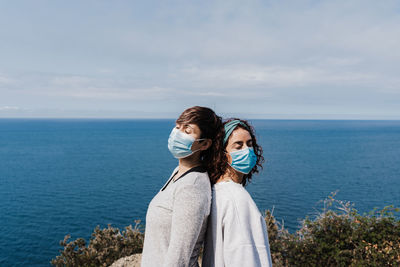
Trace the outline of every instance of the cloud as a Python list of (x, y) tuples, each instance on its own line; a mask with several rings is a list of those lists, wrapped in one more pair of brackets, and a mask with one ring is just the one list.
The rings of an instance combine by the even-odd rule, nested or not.
[(21, 110), (21, 108), (16, 106), (0, 106), (0, 111), (14, 111)]
[(14, 83), (14, 80), (9, 77), (5, 75), (0, 73), (0, 87), (2, 86), (6, 86), (11, 84)]
[(44, 89), (40, 92), (42, 95), (55, 96), (61, 96), (73, 98), (94, 99), (100, 99), (117, 100), (122, 99), (127, 100), (127, 99), (139, 101), (151, 98), (154, 99), (163, 99), (175, 90), (162, 87), (156, 85), (152, 86), (144, 87), (137, 86), (135, 81), (128, 78), (126, 79), (120, 79), (117, 77), (96, 77), (72, 75), (57, 76), (57, 75), (47, 80)]
[(362, 85), (369, 84), (376, 79), (373, 74), (358, 72), (335, 72), (328, 70), (321, 69), (313, 67), (295, 67), (251, 65), (235, 65), (231, 66), (211, 67), (202, 68), (194, 67), (182, 70), (182, 72), (188, 76), (191, 81), (195, 81), (204, 87), (231, 88), (248, 88), (259, 87), (266, 88), (289, 87), (298, 87), (333, 84), (343, 84)]
[[(322, 113), (328, 109), (354, 113), (381, 110), (391, 114), (400, 114), (400, 108), (393, 103), (400, 101), (400, 79), (397, 74), (400, 67), (400, 54), (396, 52), (400, 44), (400, 5), (398, 1), (390, 0), (383, 2), (369, 0), (337, 1), (319, 1), (305, 0), (284, 2), (276, 1), (204, 1), (147, 2), (142, 4), (128, 1), (90, 5), (84, 2), (60, 3), (47, 2), (46, 15), (30, 12), (28, 0), (24, 5), (8, 4), (0, 13), (0, 36), (5, 42), (0, 43), (0, 100), (9, 106), (38, 107), (94, 108), (100, 106), (110, 109), (136, 106), (146, 111), (155, 110), (171, 111), (185, 105), (201, 103), (210, 103), (228, 113), (230, 109), (252, 109), (261, 113), (279, 111), (286, 109)], [(83, 12), (76, 13), (76, 7)]]

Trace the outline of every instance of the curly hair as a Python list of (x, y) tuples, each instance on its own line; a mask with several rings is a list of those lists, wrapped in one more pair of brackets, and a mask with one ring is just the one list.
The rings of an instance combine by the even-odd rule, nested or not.
[(201, 132), (200, 138), (212, 139), (212, 145), (206, 150), (201, 152), (200, 156), (202, 163), (207, 170), (211, 182), (219, 178), (218, 165), (218, 159), (222, 158), (224, 154), (223, 143), (224, 132), (222, 123), (222, 119), (211, 109), (206, 107), (195, 106), (185, 110), (179, 117), (176, 121), (176, 123), (181, 124), (194, 124), (198, 126)]
[[(233, 120), (238, 120), (248, 127), (247, 128), (240, 124), (237, 125), (235, 129), (240, 128), (244, 129), (244, 130), (248, 131), (252, 139), (253, 148), (257, 158), (256, 164), (253, 168), (249, 173), (244, 175), (242, 181), (242, 185), (245, 186), (251, 182), (252, 176), (255, 173), (259, 173), (260, 170), (263, 169), (262, 163), (264, 162), (263, 151), (262, 147), (257, 144), (257, 140), (255, 136), (255, 130), (248, 121), (236, 118), (230, 118), (223, 123), (223, 125)], [(227, 145), (231, 137), (230, 135), (227, 142), (223, 146), (223, 152), (222, 157), (217, 159), (217, 163), (216, 164), (217, 168), (215, 172), (217, 175), (216, 179), (211, 181), (214, 183), (216, 182), (218, 178), (225, 174), (229, 165), (228, 160), (225, 154)], [(225, 133), (222, 128), (224, 134), (223, 135), (224, 137)]]

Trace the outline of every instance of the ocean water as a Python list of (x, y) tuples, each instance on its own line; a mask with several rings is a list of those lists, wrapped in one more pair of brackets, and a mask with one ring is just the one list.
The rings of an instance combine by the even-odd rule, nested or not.
[[(68, 233), (74, 239), (81, 237), (88, 239), (97, 225), (104, 227), (108, 224), (121, 228), (134, 223), (135, 218), (144, 221), (147, 205), (164, 183), (177, 163), (167, 150), (167, 138), (174, 124), (174, 120), (136, 120), (34, 119), (0, 119), (0, 266), (50, 266), (50, 260), (59, 254), (59, 242)], [(321, 200), (338, 189), (336, 199), (352, 201), (360, 212), (365, 212), (391, 204), (400, 207), (400, 121), (253, 120), (257, 137), (264, 150), (265, 162), (264, 169), (247, 188), (256, 202), (260, 210), (273, 209), (275, 217), (291, 231), (295, 231), (299, 226), (299, 221), (307, 215), (314, 215), (321, 206)]]

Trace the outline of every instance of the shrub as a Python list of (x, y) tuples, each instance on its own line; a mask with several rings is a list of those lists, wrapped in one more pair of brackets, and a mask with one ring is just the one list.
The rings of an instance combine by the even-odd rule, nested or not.
[(128, 256), (142, 251), (143, 245), (144, 235), (140, 228), (140, 221), (135, 221), (135, 226), (130, 225), (121, 232), (118, 228), (111, 227), (109, 224), (107, 228), (101, 229), (97, 226), (91, 236), (90, 241), (87, 247), (85, 240), (81, 238), (68, 242), (70, 235), (65, 236), (64, 240), (59, 243), (64, 249), (60, 250), (61, 254), (51, 261), (51, 264), (57, 266), (108, 266), (121, 257)]
[[(384, 207), (381, 211), (375, 209), (368, 214), (360, 215), (350, 202), (341, 201), (334, 199), (336, 193), (332, 193), (328, 198), (323, 201), (324, 207), (314, 218), (306, 217), (302, 222), (299, 230), (292, 234), (285, 229), (283, 224), (276, 221), (272, 211), (267, 210), (265, 214), (265, 220), (268, 227), (268, 234), (272, 259), (275, 267), (286, 266), (351, 266), (355, 267), (368, 266), (400, 266), (400, 220), (393, 215), (400, 210), (391, 206)], [(109, 226), (103, 230), (96, 226), (87, 247), (85, 240), (81, 238), (69, 242), (69, 234), (59, 243), (65, 250), (60, 250), (61, 254), (50, 262), (56, 266), (108, 266), (118, 259), (127, 256), (137, 253), (142, 253), (144, 234), (140, 227), (140, 221), (135, 221), (135, 227), (129, 226), (121, 233), (119, 229)]]
[(324, 207), (321, 213), (312, 220), (308, 217), (303, 221), (300, 229), (291, 235), (284, 227), (279, 228), (270, 211), (266, 212), (266, 221), (268, 225), (271, 254), (275, 266), (400, 266), (400, 221), (394, 217), (394, 213), (400, 210), (392, 206), (388, 206), (379, 211), (375, 210), (369, 214), (360, 215), (350, 202), (345, 202), (334, 199), (335, 192), (324, 201)]

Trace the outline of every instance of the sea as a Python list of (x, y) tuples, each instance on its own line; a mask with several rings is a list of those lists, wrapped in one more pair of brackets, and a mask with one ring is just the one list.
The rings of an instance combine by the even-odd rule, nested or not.
[[(51, 259), (59, 255), (62, 248), (59, 243), (69, 233), (72, 240), (81, 237), (88, 240), (96, 225), (103, 228), (110, 224), (121, 229), (140, 220), (145, 224), (146, 209), (153, 196), (158, 192), (177, 164), (177, 160), (173, 158), (167, 148), (167, 140), (175, 120), (79, 119), (0, 119), (0, 266), (50, 266)], [(296, 232), (305, 216), (316, 216), (323, 207), (323, 200), (333, 193), (338, 200), (352, 202), (357, 210), (362, 213), (392, 205), (400, 208), (400, 121), (332, 120), (250, 120), (256, 131), (257, 139), (264, 151), (265, 162), (263, 171), (254, 177), (252, 183), (246, 187), (261, 211), (272, 210), (278, 222), (291, 232)]]

